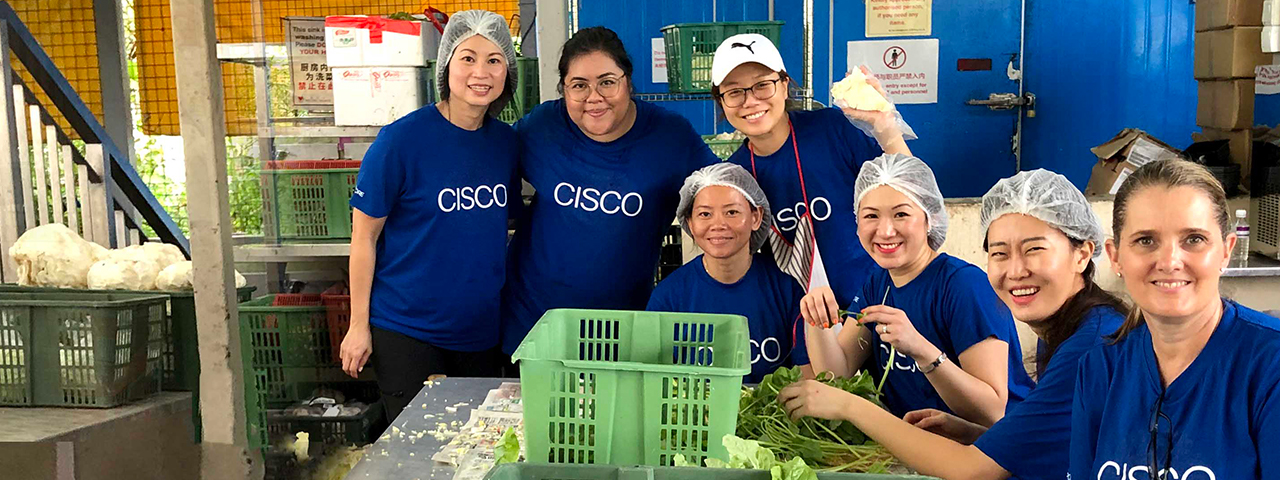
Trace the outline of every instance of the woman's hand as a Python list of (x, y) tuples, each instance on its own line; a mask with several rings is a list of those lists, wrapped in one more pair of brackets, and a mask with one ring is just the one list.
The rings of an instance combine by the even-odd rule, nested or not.
[(809, 325), (826, 328), (842, 323), (838, 313), (839, 309), (833, 290), (829, 287), (819, 287), (812, 290), (801, 299), (801, 315)]
[(909, 412), (904, 416), (904, 420), (919, 428), (944, 437), (965, 445), (971, 445), (988, 429), (960, 418), (954, 415), (934, 409), (923, 409)]
[[(897, 116), (893, 110), (886, 112), (878, 111), (860, 110), (849, 108), (842, 108), (843, 113), (854, 119), (871, 125), (876, 139), (883, 147), (899, 142), (905, 143), (902, 132), (897, 123)], [(883, 98), (888, 100), (889, 96), (878, 79), (864, 66), (859, 66), (860, 70), (866, 78), (868, 84), (874, 88)]]
[(785, 388), (779, 393), (778, 401), (783, 404), (788, 413), (793, 420), (797, 420), (803, 417), (811, 417), (834, 420), (844, 420), (847, 413), (848, 406), (853, 394), (815, 380), (805, 380), (793, 384)]
[(340, 353), (343, 371), (353, 378), (357, 378), (371, 355), (373, 348), (371, 338), (371, 332), (367, 322), (357, 323), (353, 322), (350, 327), (341, 344)]
[[(898, 353), (911, 357), (919, 364), (932, 362), (935, 357), (941, 352), (918, 332), (903, 310), (883, 305), (869, 306), (861, 312), (865, 315), (859, 319), (858, 323), (874, 329), (880, 335), (880, 340), (895, 347)], [(929, 359), (922, 362), (922, 358)]]

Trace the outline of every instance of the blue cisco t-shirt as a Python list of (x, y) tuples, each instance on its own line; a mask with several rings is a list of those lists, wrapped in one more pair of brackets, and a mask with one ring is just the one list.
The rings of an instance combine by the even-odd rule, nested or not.
[(457, 351), (482, 351), (497, 345), (498, 306), (503, 285), (509, 213), (521, 202), (517, 171), (518, 139), (509, 125), (488, 116), (476, 132), (459, 128), (444, 118), (434, 105), (423, 107), (382, 128), (361, 164), (351, 206), (370, 216), (387, 219), (376, 246), (376, 258), (370, 301), (370, 325), (400, 333), (436, 346)]

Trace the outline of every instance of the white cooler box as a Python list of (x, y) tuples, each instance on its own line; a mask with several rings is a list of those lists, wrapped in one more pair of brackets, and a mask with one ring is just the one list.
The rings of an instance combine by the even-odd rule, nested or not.
[(431, 22), (386, 19), (381, 17), (359, 16), (330, 16), (325, 18), (325, 37), (327, 62), (330, 67), (392, 66), (426, 66), (428, 61), (436, 58), (441, 34)]
[(431, 69), (424, 67), (332, 67), (333, 78), (334, 110), (335, 124), (343, 126), (381, 126), (386, 125), (427, 104), (431, 99), (432, 84)]

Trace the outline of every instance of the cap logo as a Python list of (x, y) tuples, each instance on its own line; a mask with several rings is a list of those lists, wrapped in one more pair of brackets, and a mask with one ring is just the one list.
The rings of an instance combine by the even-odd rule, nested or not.
[(746, 44), (740, 43), (734, 42), (736, 43), (731, 44), (731, 48), (746, 48), (753, 56), (754, 54), (753, 46), (756, 41), (751, 42)]

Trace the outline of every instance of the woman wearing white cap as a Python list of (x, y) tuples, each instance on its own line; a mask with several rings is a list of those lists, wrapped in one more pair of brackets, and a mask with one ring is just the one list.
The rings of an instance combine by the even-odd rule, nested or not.
[(471, 376), (499, 376), (505, 361), (497, 349), (498, 307), (506, 258), (507, 223), (512, 210), (521, 202), (516, 166), (519, 142), (513, 129), (495, 117), (512, 97), (516, 84), (515, 52), (506, 21), (494, 12), (472, 10), (454, 13), (442, 35), (436, 82), (441, 101), (425, 106), (382, 128), (363, 160), (350, 204), (354, 209), (350, 260), (351, 322), (340, 351), (344, 371), (355, 378), (368, 362), (373, 363), (389, 418), (394, 419), (431, 374)]
[[(830, 108), (814, 111), (790, 111), (786, 109), (791, 82), (775, 44), (761, 34), (742, 34), (727, 38), (717, 49), (712, 66), (712, 94), (728, 122), (748, 138), (728, 161), (744, 167), (756, 177), (774, 208), (774, 223), (769, 242), (778, 265), (812, 293), (816, 292), (833, 305), (849, 305), (853, 293), (861, 288), (873, 264), (856, 239), (853, 186), (862, 164), (885, 153), (911, 154), (891, 113)], [(851, 124), (846, 115), (873, 124), (877, 138), (872, 138)], [(868, 74), (870, 84), (879, 90), (879, 83)]]
[(1129, 310), (1120, 300), (1094, 283), (1095, 259), (1100, 256), (1105, 233), (1086, 199), (1065, 177), (1045, 170), (1032, 170), (1001, 180), (982, 198), (981, 223), (986, 235), (982, 246), (988, 254), (988, 281), (1018, 320), (1028, 324), (1041, 339), (1037, 361), (1039, 382), (1029, 396), (989, 429), (936, 410), (913, 411), (901, 420), (866, 400), (830, 390), (812, 382), (797, 384), (783, 391), (782, 397), (793, 415), (850, 419), (858, 428), (918, 472), (946, 479), (998, 479), (1007, 478), (1061, 480), (1067, 471), (1076, 375), (1085, 352), (1109, 342), (1109, 336), (1119, 328)]
[(686, 179), (681, 189), (677, 217), (683, 229), (705, 253), (674, 272), (656, 287), (646, 309), (654, 311), (733, 314), (745, 316), (749, 323), (752, 371), (743, 382), (759, 383), (765, 375), (779, 368), (801, 365), (806, 377), (812, 377), (800, 322), (799, 304), (804, 292), (794, 279), (781, 271), (767, 254), (755, 254), (765, 241), (771, 220), (768, 200), (753, 177), (741, 167), (728, 163), (719, 163), (697, 170)]
[(889, 153), (864, 165), (855, 184), (858, 238), (878, 266), (857, 293), (848, 310), (862, 314), (837, 333), (823, 328), (822, 303), (812, 292), (802, 301), (802, 314), (807, 321), (806, 342), (816, 372), (829, 371), (847, 378), (866, 362), (869, 371), (884, 379), (883, 400), (889, 411), (900, 417), (918, 409), (933, 409), (958, 415), (971, 422), (988, 427), (1004, 416), (1006, 408), (1021, 401), (1034, 385), (1022, 365), (1022, 353), (1011, 312), (1000, 300), (980, 268), (937, 250), (945, 240), (949, 219), (932, 170), (918, 158)]

